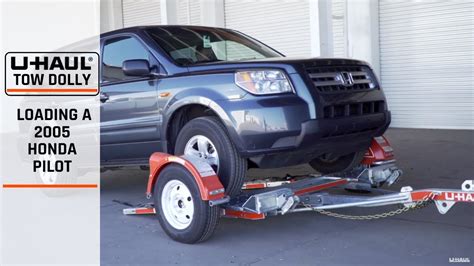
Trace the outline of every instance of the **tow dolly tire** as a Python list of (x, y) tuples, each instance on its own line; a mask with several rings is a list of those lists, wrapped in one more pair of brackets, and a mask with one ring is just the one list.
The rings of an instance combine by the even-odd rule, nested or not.
[[(171, 238), (176, 241), (184, 243), (191, 244), (204, 241), (210, 238), (217, 227), (220, 215), (220, 209), (218, 206), (210, 207), (208, 201), (201, 200), (199, 188), (190, 172), (180, 165), (172, 164), (165, 167), (161, 172), (158, 177), (154, 187), (154, 204), (156, 209), (159, 222), (166, 234)], [(191, 194), (194, 210), (190, 224), (186, 227), (182, 229), (178, 229), (173, 226), (171, 222), (166, 219), (161, 201), (165, 186), (170, 182), (175, 182), (178, 181), (184, 184)]]

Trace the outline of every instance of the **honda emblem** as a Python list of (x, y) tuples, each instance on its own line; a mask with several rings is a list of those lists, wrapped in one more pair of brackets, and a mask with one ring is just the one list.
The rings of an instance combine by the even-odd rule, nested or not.
[(354, 79), (353, 81), (352, 73), (348, 72), (340, 72), (340, 80), (342, 83), (342, 85), (347, 86), (345, 87), (352, 86), (354, 83)]

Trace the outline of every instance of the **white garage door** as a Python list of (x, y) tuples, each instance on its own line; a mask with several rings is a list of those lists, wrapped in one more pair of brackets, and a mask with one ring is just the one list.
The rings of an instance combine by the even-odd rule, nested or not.
[(139, 1), (131, 0), (122, 0), (123, 14), (123, 21), (124, 27), (138, 26), (143, 25), (157, 25), (161, 24), (161, 15), (160, 0), (143, 0)]
[(347, 57), (346, 41), (347, 39), (346, 16), (346, 7), (347, 5), (346, 0), (331, 0), (332, 4), (331, 8), (332, 14), (332, 25), (333, 47), (333, 57), (343, 58)]
[(474, 69), (473, 65), (474, 55), (474, 2), (468, 0), (448, 1), (441, 0), (431, 1), (403, 1), (381, 0), (379, 5), (381, 78), (393, 117), (392, 127), (436, 128), (474, 129)]
[(311, 52), (310, 41), (310, 27), (309, 0), (295, 0), (271, 1), (267, 0), (253, 1), (225, 0), (224, 6), (225, 10), (225, 27), (240, 31), (257, 39), (281, 52), (287, 56), (310, 56)]
[(200, 25), (201, 23), (201, 1), (195, 0), (174, 0), (176, 1), (177, 9), (177, 21), (179, 25)]

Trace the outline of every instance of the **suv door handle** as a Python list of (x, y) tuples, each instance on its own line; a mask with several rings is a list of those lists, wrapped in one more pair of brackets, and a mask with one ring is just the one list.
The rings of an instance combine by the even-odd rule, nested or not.
[(100, 95), (100, 100), (102, 103), (106, 102), (109, 98), (108, 94), (107, 94), (103, 92), (101, 92)]

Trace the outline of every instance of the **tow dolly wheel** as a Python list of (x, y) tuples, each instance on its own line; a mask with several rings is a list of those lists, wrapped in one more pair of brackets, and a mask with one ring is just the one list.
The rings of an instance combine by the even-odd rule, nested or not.
[(217, 206), (211, 207), (207, 201), (201, 200), (199, 188), (190, 172), (180, 165), (168, 165), (160, 173), (155, 184), (154, 191), (154, 202), (160, 224), (167, 235), (171, 238), (179, 242), (191, 244), (207, 240), (213, 233), (218, 223), (219, 213), (220, 209)]

